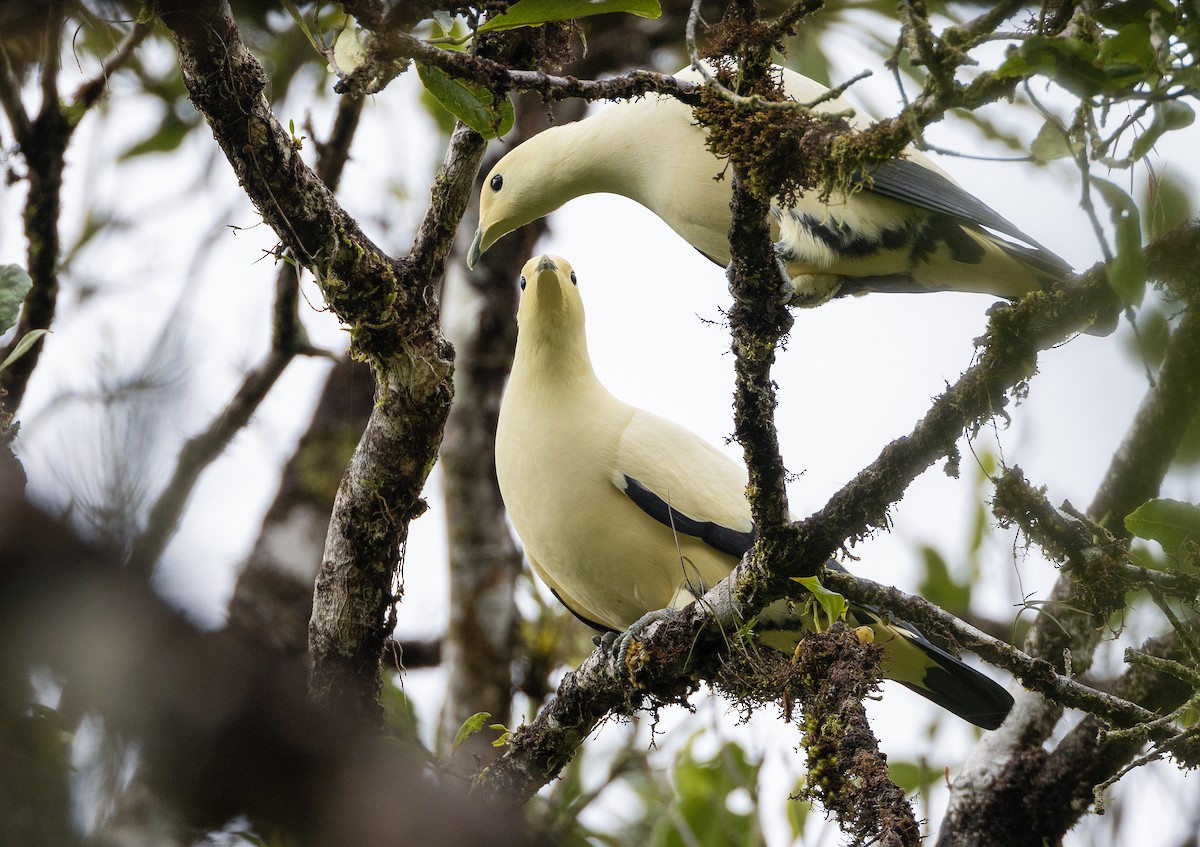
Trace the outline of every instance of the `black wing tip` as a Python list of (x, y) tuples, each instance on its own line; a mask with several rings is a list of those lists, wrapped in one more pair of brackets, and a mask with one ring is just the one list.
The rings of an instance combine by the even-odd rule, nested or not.
[(1015, 704), (1013, 696), (1000, 684), (954, 657), (935, 647), (936, 653), (927, 653), (939, 664), (927, 672), (922, 685), (903, 684), (937, 705), (985, 730), (994, 730), (1000, 727)]

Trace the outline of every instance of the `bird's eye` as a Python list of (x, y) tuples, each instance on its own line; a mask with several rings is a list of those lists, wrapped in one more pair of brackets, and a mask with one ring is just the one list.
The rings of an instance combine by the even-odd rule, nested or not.
[(491, 179), (489, 184), (492, 191), (497, 192), (501, 190), (503, 183), (503, 176), (499, 174), (495, 174)]
[(526, 278), (523, 276), (521, 276), (519, 282), (519, 286), (522, 291), (526, 289)]
[(570, 279), (572, 283), (573, 284), (577, 284), (577, 279), (576, 275), (574, 271), (572, 271), (570, 275)]

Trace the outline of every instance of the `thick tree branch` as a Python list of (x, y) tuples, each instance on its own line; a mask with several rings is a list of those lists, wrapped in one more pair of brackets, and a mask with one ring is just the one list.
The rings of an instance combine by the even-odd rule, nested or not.
[(395, 570), (411, 519), (424, 511), (420, 493), (435, 457), (450, 399), (451, 350), (438, 328), (436, 291), (452, 235), (461, 216), (484, 145), (479, 135), (463, 130), (455, 133), (412, 254), (397, 263), (378, 249), (334, 199), (327, 186), (306, 167), (263, 96), (267, 75), (243, 42), (225, 2), (187, 3), (165, 0), (153, 7), (174, 35), (184, 79), (194, 106), (204, 115), (252, 202), (300, 262), (312, 269), (332, 310), (349, 326), (353, 353), (372, 362), (378, 385), (374, 411), (340, 487), (317, 588), (310, 631), (313, 697), (376, 725), (382, 718), (378, 698), (382, 683), (380, 657), (389, 626)]
[[(981, 840), (1001, 820), (1041, 842), (1045, 810), (1026, 804), (1026, 788), (1016, 792), (1004, 789), (1037, 781), (1065, 782), (1072, 778), (1057, 771), (1067, 759), (1048, 761), (1040, 746), (1053, 731), (1062, 714), (1058, 702), (1025, 697), (1006, 726), (973, 755), (956, 782), (942, 831), (944, 844), (989, 843)], [(1089, 516), (1118, 538), (1124, 536), (1123, 518), (1129, 511), (1156, 494), (1188, 424), (1195, 416), (1200, 397), (1197, 389), (1200, 322), (1190, 307), (1169, 345), (1157, 383), (1148, 391), (1089, 508)], [(1069, 654), (1072, 673), (1086, 672), (1103, 632), (1104, 610), (1125, 597), (1119, 580), (1116, 589), (1087, 578), (1081, 585), (1072, 571), (1061, 574), (1026, 638), (1026, 652), (1060, 667)], [(1151, 278), (1190, 284), (1198, 265), (1194, 253), (1200, 243), (1200, 226), (1195, 220), (1147, 246), (1144, 252)], [(1080, 784), (1056, 789), (1059, 794), (1085, 794), (1136, 753), (1129, 745), (1110, 748), (1096, 758), (1094, 767), (1075, 775)], [(1086, 809), (1087, 803), (1058, 803), (1054, 811), (1055, 829), (1064, 833)], [(1163, 415), (1170, 408), (1172, 420)]]
[[(0, 96), (11, 121), (26, 164), (29, 187), (23, 214), (25, 236), (27, 240), (27, 269), (33, 285), (25, 298), (12, 342), (0, 350), (0, 361), (4, 360), (27, 333), (33, 330), (50, 328), (55, 315), (59, 290), (58, 267), (60, 244), (59, 222), (65, 154), (73, 129), (58, 98), (57, 81), (57, 53), (63, 18), (62, 3), (54, 2), (47, 14), (44, 37), (48, 57), (41, 66), (42, 100), (38, 114), (30, 121), (21, 103), (19, 87), (12, 89), (16, 79), (7, 63), (0, 70)], [(16, 413), (45, 344), (38, 342), (0, 374), (0, 395), (7, 411)]]

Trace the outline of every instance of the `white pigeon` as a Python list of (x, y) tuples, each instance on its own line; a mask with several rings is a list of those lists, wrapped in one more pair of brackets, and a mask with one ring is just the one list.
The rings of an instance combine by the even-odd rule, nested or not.
[[(618, 400), (597, 380), (588, 355), (583, 305), (572, 266), (560, 257), (545, 255), (529, 260), (522, 271), (516, 354), (498, 418), (496, 461), (500, 489), (510, 517), (533, 569), (574, 615), (600, 630), (624, 631), (649, 612), (683, 607), (729, 574), (753, 542), (755, 530), (745, 492), (748, 477), (743, 467), (685, 428)], [(990, 729), (999, 726), (1014, 701), (1001, 686), (926, 640), (913, 628), (886, 623), (869, 608), (852, 607), (851, 624), (870, 626), (884, 650), (885, 674), (976, 725)], [(764, 644), (791, 652), (804, 624), (780, 602), (761, 613), (756, 631)]]
[[(906, 158), (892, 160), (872, 173), (872, 187), (847, 196), (836, 194), (825, 204), (811, 191), (790, 208), (772, 204), (772, 230), (778, 256), (791, 278), (793, 305), (815, 306), (835, 296), (873, 291), (971, 291), (1013, 299), (1066, 277), (1071, 267), (963, 189), (920, 153), (910, 149)], [(503, 235), (552, 212), (570, 200), (592, 192), (625, 195), (651, 210), (699, 251), (721, 266), (728, 266), (731, 186), (727, 162), (716, 157), (705, 147), (705, 131), (694, 120), (691, 108), (670, 96), (653, 95), (611, 106), (584, 120), (547, 129), (510, 151), (492, 168), (481, 191), (479, 225), (468, 255), (468, 266)], [(828, 91), (819, 83), (780, 67), (786, 93), (798, 102), (811, 102)], [(842, 112), (853, 108), (846, 100), (837, 97), (818, 106), (818, 110)], [(871, 123), (861, 112), (849, 122), (860, 130)], [(700, 82), (699, 73), (684, 68), (676, 77)]]

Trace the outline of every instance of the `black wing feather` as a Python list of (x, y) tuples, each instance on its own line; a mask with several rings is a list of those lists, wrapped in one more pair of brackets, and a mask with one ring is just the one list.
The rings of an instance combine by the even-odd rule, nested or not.
[[(872, 183), (870, 191), (940, 214), (946, 215), (968, 225), (984, 227), (1020, 240), (1035, 250), (1015, 248), (1014, 253), (1039, 268), (1060, 276), (1071, 272), (1071, 267), (1063, 260), (984, 203), (939, 173), (907, 159), (894, 159), (881, 164), (871, 175)], [(1001, 242), (1002, 247), (1012, 247)]]
[(754, 543), (754, 529), (747, 532), (738, 531), (713, 522), (696, 520), (685, 515), (672, 507), (665, 501), (634, 478), (625, 474), (625, 492), (630, 499), (649, 516), (679, 533), (700, 539), (713, 548), (740, 559)]

